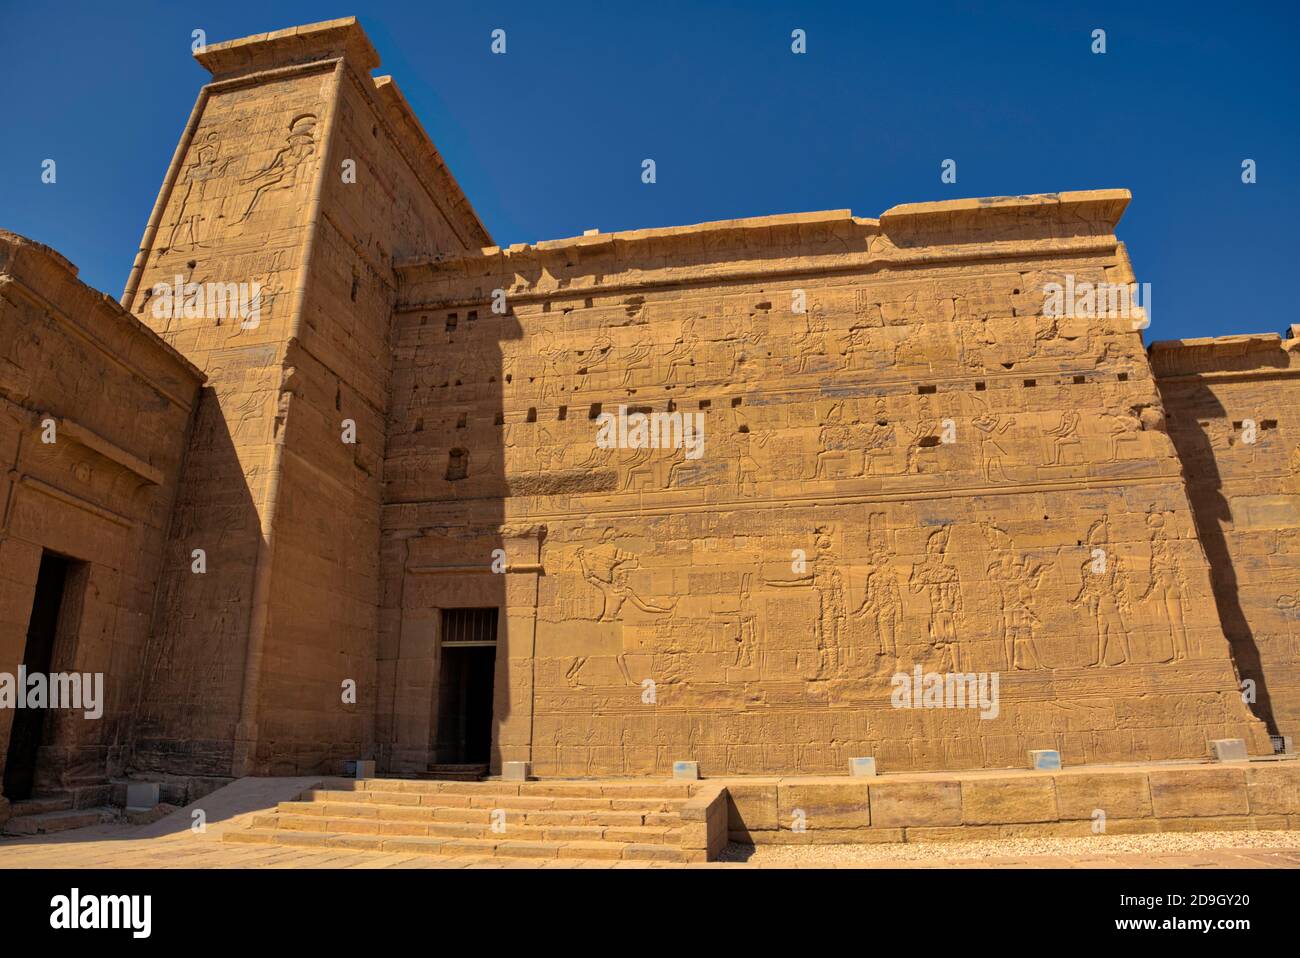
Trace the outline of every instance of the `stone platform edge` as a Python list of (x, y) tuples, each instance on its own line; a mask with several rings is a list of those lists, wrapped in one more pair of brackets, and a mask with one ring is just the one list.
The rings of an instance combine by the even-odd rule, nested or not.
[(1183, 766), (1141, 766), (1037, 772), (1022, 771), (893, 776), (868, 779), (793, 777), (711, 780), (727, 789), (729, 840), (746, 844), (847, 844), (983, 840), (1013, 837), (1070, 837), (1167, 832), (1300, 829), (1300, 761)]

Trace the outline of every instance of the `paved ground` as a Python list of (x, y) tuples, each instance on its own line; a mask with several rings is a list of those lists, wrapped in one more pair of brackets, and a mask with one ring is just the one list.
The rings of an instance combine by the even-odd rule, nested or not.
[[(1061, 844), (1037, 839), (1038, 853), (987, 855), (992, 849), (973, 842), (891, 846), (729, 846), (727, 857), (732, 861), (704, 866), (686, 866), (646, 862), (587, 862), (392, 854), (222, 843), (219, 829), (201, 836), (190, 833), (141, 836), (138, 827), (108, 825), (49, 836), (0, 840), (0, 868), (572, 868), (644, 868), (683, 867), (743, 868), (822, 867), (891, 868), (1026, 868), (1300, 868), (1300, 836), (1293, 832), (1218, 833), (1061, 840)], [(1183, 839), (1178, 848), (1157, 849), (1157, 844), (1140, 841), (1174, 838)], [(1066, 843), (1089, 842), (1088, 852)], [(989, 844), (1006, 851), (1006, 842)]]

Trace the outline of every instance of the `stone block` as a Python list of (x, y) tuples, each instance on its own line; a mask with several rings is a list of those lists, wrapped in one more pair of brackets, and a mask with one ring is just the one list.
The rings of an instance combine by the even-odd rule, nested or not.
[(871, 819), (875, 827), (957, 826), (962, 824), (961, 784), (955, 780), (916, 783), (873, 783), (869, 786), (871, 813)]
[(1073, 773), (1054, 776), (1058, 813), (1061, 820), (1092, 820), (1097, 809), (1103, 811), (1108, 820), (1145, 818), (1153, 814), (1148, 779), (1145, 773)]
[(1246, 769), (1206, 767), (1194, 769), (1174, 769), (1148, 772), (1154, 814), (1159, 818), (1184, 818), (1218, 816), (1246, 815), (1250, 811), (1246, 787)]
[(967, 779), (961, 783), (963, 823), (971, 825), (1014, 823), (1053, 822), (1059, 820), (1054, 779), (1026, 778), (1000, 779)]
[(698, 762), (692, 761), (679, 760), (673, 763), (673, 778), (679, 780), (698, 780), (700, 776)]
[(522, 761), (507, 761), (502, 763), (502, 767), (501, 776), (502, 780), (510, 782), (524, 782), (529, 780), (530, 776), (530, 766), (528, 762)]
[(1211, 753), (1217, 762), (1247, 762), (1249, 758), (1245, 741), (1241, 739), (1222, 739), (1210, 741)]
[(1029, 757), (1030, 767), (1035, 770), (1046, 771), (1059, 771), (1062, 767), (1060, 752), (1051, 748), (1042, 750), (1029, 750)]
[(1300, 762), (1272, 762), (1252, 765), (1246, 768), (1246, 786), (1249, 809), (1251, 816), (1269, 814), (1300, 815)]
[(727, 784), (729, 813), (728, 826), (733, 841), (751, 842), (753, 833), (763, 831), (775, 831), (778, 827), (778, 787), (775, 781), (768, 783), (748, 783), (731, 779)]
[(129, 782), (127, 786), (126, 806), (128, 809), (139, 810), (151, 809), (158, 805), (160, 800), (161, 789), (159, 783)]
[(849, 773), (851, 777), (875, 777), (877, 774), (876, 761), (874, 757), (857, 757), (849, 759)]
[(796, 823), (801, 823), (809, 830), (828, 829), (865, 828), (871, 825), (868, 786), (864, 783), (820, 781), (797, 782), (790, 780), (781, 782), (778, 787), (778, 809), (780, 830), (795, 830)]

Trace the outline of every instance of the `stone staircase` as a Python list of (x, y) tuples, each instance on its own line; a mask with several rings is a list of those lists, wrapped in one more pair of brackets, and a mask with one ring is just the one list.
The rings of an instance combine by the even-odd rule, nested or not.
[(424, 779), (434, 779), (448, 781), (479, 781), (488, 776), (488, 766), (484, 764), (442, 764), (438, 765), (430, 765), (425, 772), (417, 773), (417, 777)]
[(4, 823), (3, 834), (7, 836), (28, 836), (42, 834), (50, 834), (113, 821), (117, 815), (113, 809), (100, 807), (84, 808), (75, 808), (72, 796), (56, 795), (17, 801), (10, 804), (10, 818)]
[(710, 849), (705, 820), (684, 820), (682, 814), (700, 783), (646, 782), (539, 781), (522, 783), (372, 779), (332, 781), (302, 793), (296, 801), (280, 802), (275, 811), (253, 816), (250, 827), (226, 831), (224, 841), (363, 850), (410, 854), (676, 862), (705, 861)]

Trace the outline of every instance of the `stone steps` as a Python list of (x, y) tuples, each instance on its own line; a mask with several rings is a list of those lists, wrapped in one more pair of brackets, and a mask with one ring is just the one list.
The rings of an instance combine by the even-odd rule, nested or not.
[(622, 825), (537, 823), (507, 814), (496, 822), (418, 821), (395, 819), (338, 817), (315, 814), (288, 814), (282, 810), (277, 813), (253, 816), (253, 828), (278, 828), (296, 831), (385, 836), (410, 836), (440, 838), (479, 838), (493, 840), (519, 839), (562, 842), (577, 841), (607, 841), (636, 844), (662, 844), (681, 845), (681, 830), (675, 825)]
[(377, 805), (411, 807), (441, 807), (445, 809), (499, 809), (504, 806), (519, 810), (542, 811), (554, 810), (676, 812), (689, 799), (681, 798), (566, 798), (558, 796), (516, 796), (512, 794), (475, 794), (396, 792), (383, 792), (379, 790), (347, 790), (330, 788), (309, 790), (304, 797), (313, 802), (338, 803), (342, 805)]
[(474, 782), (379, 778), (355, 780), (333, 780), (328, 786), (329, 790), (397, 792), (449, 795), (518, 795), (523, 797), (582, 798), (685, 800), (692, 795), (695, 786), (690, 783), (656, 782), (615, 782), (537, 781), (517, 783), (494, 780)]
[(305, 801), (280, 803), (280, 809), (293, 814), (326, 814), (338, 817), (384, 817), (392, 820), (466, 822), (489, 822), (494, 812), (503, 812), (508, 819), (527, 820), (533, 824), (564, 825), (620, 825), (624, 826), (673, 824), (679, 821), (678, 810), (653, 801), (648, 807), (634, 805), (635, 800), (625, 800), (616, 808), (606, 805), (576, 807), (560, 802), (550, 802), (540, 806), (520, 805), (520, 798), (511, 796), (494, 796), (473, 806), (456, 802), (447, 803), (434, 796), (421, 796), (405, 793), (358, 793), (312, 790), (304, 794)]
[(74, 803), (71, 795), (54, 795), (17, 801), (11, 804), (9, 813), (13, 816), (32, 816), (52, 812), (64, 811), (73, 809)]
[(703, 859), (705, 844), (699, 840), (703, 824), (683, 821), (681, 814), (694, 789), (691, 783), (440, 781), (420, 779), (374, 779), (366, 780), (330, 780), (299, 795), (295, 800), (279, 802), (273, 811), (252, 816), (250, 826), (225, 832), (226, 841), (429, 854), (686, 862)]
[(550, 841), (402, 836), (391, 837), (367, 835), (299, 831), (254, 827), (224, 833), (224, 840), (230, 842), (354, 850), (390, 853), (543, 859), (588, 859), (641, 861), (688, 862), (689, 856), (683, 849), (667, 844), (642, 844), (607, 841)]
[(11, 806), (12, 816), (5, 824), (4, 834), (10, 836), (27, 836), (41, 834), (51, 834), (113, 821), (115, 817), (114, 810), (106, 808), (64, 809), (32, 813), (18, 810), (19, 806), (26, 804), (19, 802)]
[(453, 781), (477, 781), (485, 777), (488, 771), (488, 765), (454, 764), (443, 764), (441, 765), (430, 765), (425, 772), (417, 773), (417, 777), (422, 779), (429, 778)]

